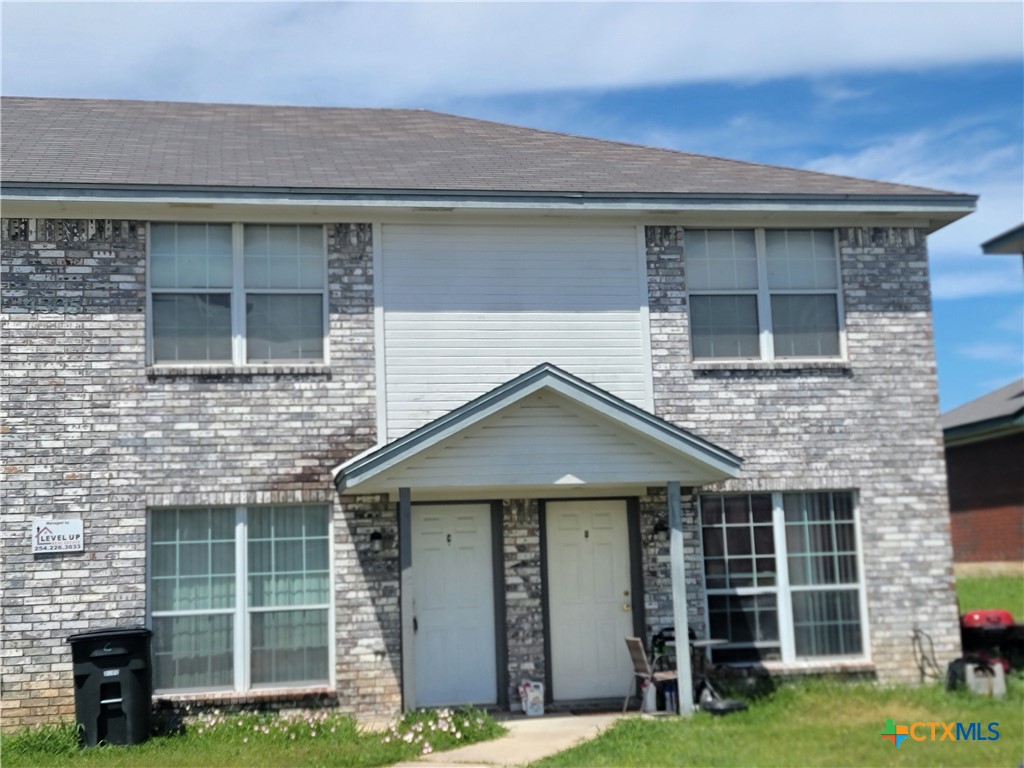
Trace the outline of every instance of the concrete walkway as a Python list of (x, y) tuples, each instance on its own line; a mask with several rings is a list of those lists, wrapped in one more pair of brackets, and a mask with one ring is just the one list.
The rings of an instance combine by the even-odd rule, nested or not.
[(496, 766), (519, 766), (527, 764), (572, 747), (578, 743), (595, 737), (623, 716), (618, 714), (575, 715), (567, 714), (549, 714), (537, 718), (513, 717), (501, 723), (509, 730), (505, 737), (444, 752), (427, 755), (418, 760), (400, 763), (394, 768), (492, 768)]

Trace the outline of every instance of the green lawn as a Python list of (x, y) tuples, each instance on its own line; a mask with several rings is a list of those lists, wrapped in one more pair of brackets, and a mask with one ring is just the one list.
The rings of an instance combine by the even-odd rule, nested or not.
[[(719, 718), (699, 712), (691, 718), (631, 718), (621, 721), (597, 739), (535, 764), (533, 768), (558, 768), (576, 766), (746, 766), (1018, 766), (1024, 753), (1024, 679), (1012, 679), (1011, 695), (1002, 702), (963, 693), (949, 694), (937, 687), (881, 689), (865, 683), (811, 682), (781, 686), (775, 693), (753, 702), (747, 711)], [(899, 748), (880, 737), (888, 718), (907, 726), (917, 722), (947, 722), (980, 723), (984, 734), (990, 722), (998, 722), (998, 741), (904, 741)], [(930, 736), (930, 729), (917, 729), (916, 736)]]
[[(974, 696), (964, 692), (946, 693), (941, 686), (882, 688), (868, 684), (814, 681), (782, 686), (772, 694), (753, 701), (746, 712), (718, 718), (699, 712), (690, 720), (633, 718), (621, 722), (597, 739), (535, 764), (535, 768), (568, 768), (578, 766), (852, 766), (1018, 766), (1024, 756), (1024, 674), (1018, 671), (1010, 675), (1008, 697), (1001, 701)], [(1024, 580), (1011, 576), (958, 578), (957, 593), (962, 612), (975, 609), (1006, 608), (1020, 621), (1024, 618)], [(898, 725), (935, 722), (979, 723), (985, 735), (989, 723), (998, 722), (999, 740), (905, 740), (899, 748), (880, 737), (889, 717)], [(917, 736), (931, 735), (929, 729), (917, 729)]]
[(474, 710), (421, 712), (410, 715), (389, 731), (369, 732), (358, 729), (353, 719), (324, 710), (285, 717), (251, 714), (211, 714), (190, 722), (182, 734), (152, 738), (144, 744), (131, 746), (101, 746), (81, 750), (77, 745), (74, 727), (69, 724), (28, 729), (1, 738), (3, 768), (59, 768), (81, 766), (101, 768), (170, 768), (181, 767), (223, 768), (240, 767), (367, 768), (385, 765), (495, 737), (505, 731), (486, 714)]
[[(1024, 674), (1011, 674), (1008, 699), (997, 701), (962, 693), (948, 694), (939, 687), (889, 688), (821, 681), (782, 686), (772, 694), (752, 702), (749, 711), (717, 719), (702, 712), (687, 720), (673, 718), (624, 720), (597, 739), (536, 764), (538, 768), (581, 766), (956, 766), (1017, 766), (1024, 757)], [(362, 732), (350, 718), (323, 711), (287, 718), (258, 715), (209, 715), (192, 721), (182, 734), (157, 737), (139, 746), (78, 749), (72, 724), (29, 729), (0, 737), (0, 759), (4, 768), (35, 768), (89, 766), (100, 768), (174, 768), (178, 766), (213, 768), (281, 766), (372, 768), (414, 758), (428, 751), (439, 751), (498, 736), (504, 730), (482, 712), (420, 713), (409, 716), (390, 732)], [(957, 591), (962, 610), (1003, 607), (1024, 619), (1024, 582), (1017, 577), (958, 578)], [(999, 740), (921, 741), (906, 740), (898, 749), (880, 736), (889, 717), (898, 725), (934, 722), (980, 723), (984, 734), (989, 723), (998, 723)]]
[(1024, 578), (1017, 576), (985, 576), (981, 577), (959, 577), (956, 581), (956, 591), (961, 613), (981, 609), (1004, 609), (1010, 611), (1018, 623), (1024, 623)]

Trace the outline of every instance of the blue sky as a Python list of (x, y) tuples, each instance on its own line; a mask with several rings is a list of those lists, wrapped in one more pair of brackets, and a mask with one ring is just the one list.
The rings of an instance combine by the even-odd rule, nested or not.
[(981, 255), (980, 243), (1024, 221), (1024, 6), (1020, 3), (892, 2), (750, 3), (181, 3), (23, 3), (4, 0), (2, 90), (9, 95), (153, 99), (350, 106), (420, 107), (535, 127), (747, 160), (915, 184), (981, 195), (977, 213), (932, 235), (930, 242), (941, 407), (944, 411), (1024, 375), (1024, 271), (1019, 257)]

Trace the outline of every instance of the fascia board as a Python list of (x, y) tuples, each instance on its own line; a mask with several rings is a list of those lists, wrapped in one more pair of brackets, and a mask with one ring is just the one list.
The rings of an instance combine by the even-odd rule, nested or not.
[(1018, 433), (1024, 432), (1024, 413), (1018, 413), (1011, 416), (971, 423), (948, 428), (943, 431), (944, 444), (947, 448), (995, 439)]
[(121, 188), (84, 186), (80, 187), (24, 184), (5, 182), (0, 198), (13, 202), (45, 201), (52, 202), (154, 203), (177, 205), (228, 205), (339, 206), (357, 208), (431, 208), (573, 210), (587, 209), (654, 213), (688, 211), (784, 211), (938, 213), (966, 215), (975, 209), (977, 196), (950, 193), (929, 195), (704, 194), (533, 192), (465, 192), (418, 190), (368, 190), (262, 189), (145, 187)]

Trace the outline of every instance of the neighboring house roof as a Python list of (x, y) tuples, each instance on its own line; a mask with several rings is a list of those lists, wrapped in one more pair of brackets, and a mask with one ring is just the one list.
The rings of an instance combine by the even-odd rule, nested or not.
[(1024, 254), (1024, 224), (1021, 224), (981, 244), (983, 252), (987, 254)]
[(421, 110), (327, 108), (4, 97), (2, 111), (2, 182), (9, 187), (40, 185), (116, 187), (161, 187), (295, 190), (426, 191), (600, 195), (798, 196), (857, 197), (919, 201), (919, 205), (973, 205), (975, 197), (908, 185), (880, 182), (738, 161), (525, 128)]
[(999, 436), (1024, 429), (1024, 377), (1012, 383), (951, 410), (939, 417), (947, 445)]
[[(501, 479), (490, 479), (488, 486), (567, 488), (689, 479), (700, 485), (737, 476), (743, 461), (731, 453), (673, 425), (549, 363), (544, 363), (392, 442), (352, 458), (333, 470), (338, 491), (353, 493), (382, 493), (413, 485), (418, 491), (451, 487), (444, 470), (445, 450), (453, 447), (490, 456), (508, 446), (521, 422), (510, 423), (509, 416), (515, 416), (515, 408), (538, 396), (552, 398), (548, 405), (573, 417), (567, 438), (575, 451), (554, 445), (562, 435), (532, 434), (532, 448), (524, 453), (513, 445), (507, 462), (499, 459), (490, 462)], [(606, 460), (600, 472), (590, 473), (592, 467), (574, 468), (573, 459), (591, 440), (584, 426), (600, 429), (604, 456), (624, 465), (619, 478), (618, 466), (609, 466)], [(474, 486), (473, 472), (460, 471), (458, 483), (461, 488)], [(646, 468), (657, 466), (651, 472), (670, 472), (666, 477), (645, 475)], [(641, 454), (648, 454), (653, 460), (633, 463)], [(551, 421), (553, 431), (561, 429), (558, 423)], [(549, 448), (558, 455), (545, 455)]]

